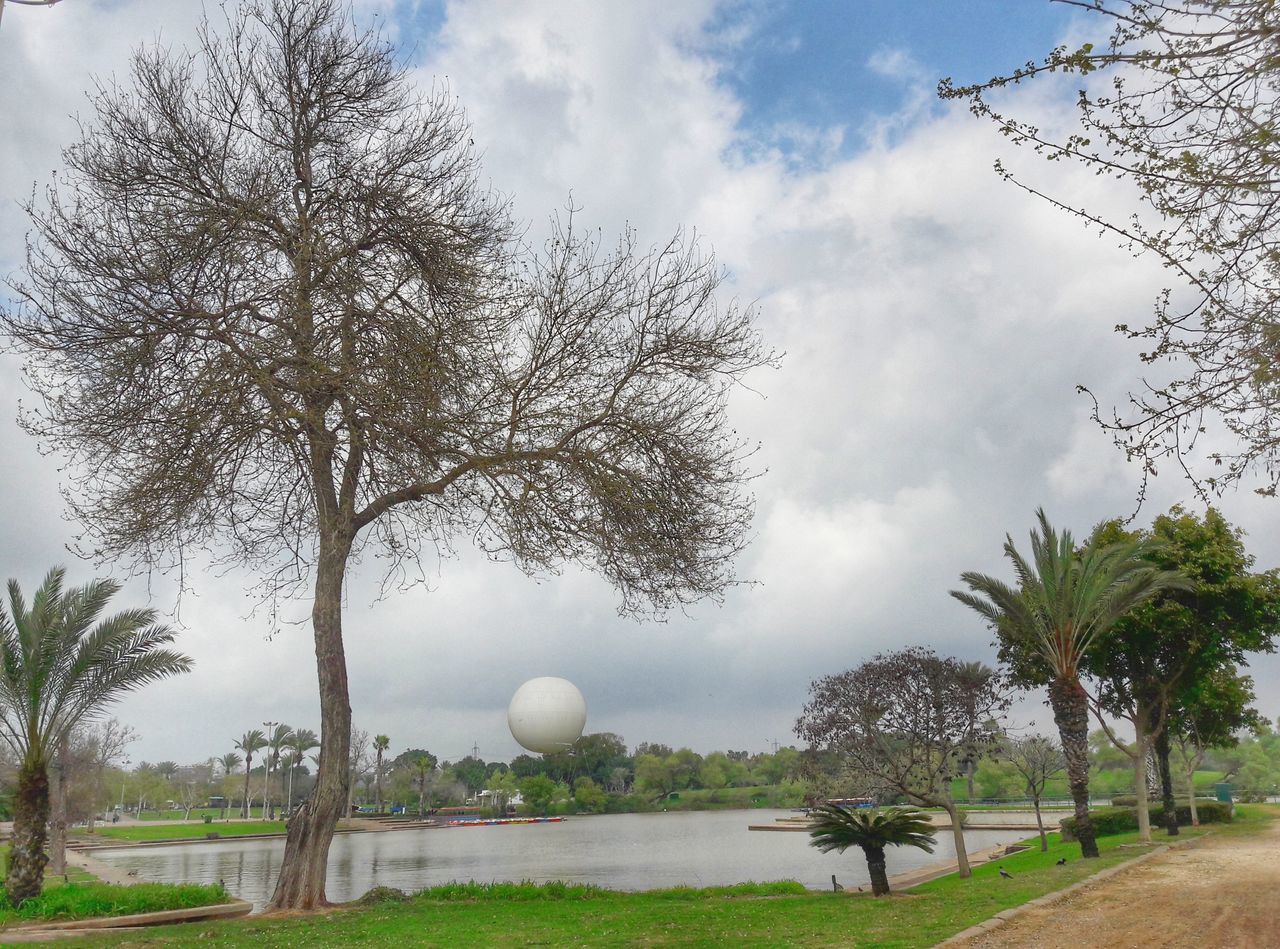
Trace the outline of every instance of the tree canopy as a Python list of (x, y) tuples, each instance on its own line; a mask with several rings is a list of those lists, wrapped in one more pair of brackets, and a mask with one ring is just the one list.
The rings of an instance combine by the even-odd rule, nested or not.
[(56, 181), (28, 208), (34, 232), (24, 274), (12, 286), (18, 304), (0, 317), (27, 358), (28, 379), (40, 397), (24, 425), (69, 463), (64, 494), (90, 554), (156, 565), (180, 563), (192, 553), (257, 569), (268, 593), (310, 582), (321, 706), (321, 762), (315, 788), (291, 825), (273, 907), (322, 906), (327, 850), (348, 798), (351, 723), (341, 601), (349, 564), (367, 551), (388, 557), (391, 578), (414, 579), (423, 550), (447, 557), (457, 536), (532, 573), (575, 561), (599, 572), (617, 589), (625, 612), (660, 611), (721, 593), (735, 580), (732, 561), (745, 544), (753, 503), (745, 488), (751, 447), (727, 423), (728, 392), (753, 368), (769, 363), (749, 310), (718, 299), (723, 272), (683, 231), (647, 250), (628, 232), (611, 245), (566, 218), (540, 248), (522, 241), (503, 198), (483, 185), (470, 129), (455, 98), (442, 86), (423, 96), (384, 38), (357, 30), (340, 0), (265, 0), (224, 10), (225, 24), (204, 23), (195, 53), (155, 45), (134, 54), (128, 82), (101, 83)]
[[(1142, 460), (1149, 474), (1167, 457), (1186, 467), (1209, 416), (1219, 417), (1236, 440), (1235, 450), (1211, 451), (1212, 474), (1199, 476), (1208, 487), (1219, 487), (1253, 471), (1272, 494), (1280, 482), (1280, 424), (1276, 364), (1280, 341), (1273, 316), (1280, 301), (1280, 266), (1275, 255), (1280, 154), (1280, 101), (1275, 94), (1280, 64), (1273, 50), (1280, 12), (1273, 0), (1066, 0), (1109, 28), (1108, 40), (1057, 49), (1002, 76), (968, 86), (942, 81), (940, 95), (967, 101), (975, 115), (991, 120), (1007, 138), (1054, 162), (1076, 161), (1100, 173), (1132, 182), (1141, 210), (1134, 215), (1080, 205), (1078, 200), (997, 164), (998, 171), (1019, 186), (1157, 256), (1181, 281), (1187, 292), (1163, 293), (1150, 322), (1121, 321), (1116, 330), (1147, 344), (1142, 360), (1167, 367), (1172, 378), (1131, 393), (1128, 406), (1113, 413), (1094, 412), (1130, 457)], [(1016, 87), (1051, 73), (1079, 77), (1075, 128), (1056, 135), (1050, 123), (1017, 117)]]

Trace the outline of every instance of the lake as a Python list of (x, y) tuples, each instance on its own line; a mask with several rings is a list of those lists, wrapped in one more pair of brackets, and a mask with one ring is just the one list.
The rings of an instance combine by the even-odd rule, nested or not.
[[(355, 899), (374, 886), (393, 886), (409, 892), (453, 881), (562, 881), (594, 884), (616, 890), (645, 890), (683, 885), (714, 886), (753, 881), (796, 880), (813, 889), (828, 889), (833, 872), (846, 887), (868, 884), (865, 861), (859, 849), (825, 855), (810, 847), (808, 835), (800, 832), (750, 832), (746, 827), (793, 815), (791, 811), (762, 809), (569, 817), (562, 823), (338, 834), (329, 855), (327, 894), (335, 903)], [(212, 883), (222, 880), (230, 891), (260, 908), (271, 895), (284, 849), (284, 840), (241, 840), (94, 851), (93, 857), (134, 872), (140, 881)], [(890, 848), (887, 867), (890, 875), (954, 858), (951, 831), (939, 831), (934, 855), (912, 848)], [(1028, 831), (967, 831), (966, 843), (970, 852), (1028, 837)]]

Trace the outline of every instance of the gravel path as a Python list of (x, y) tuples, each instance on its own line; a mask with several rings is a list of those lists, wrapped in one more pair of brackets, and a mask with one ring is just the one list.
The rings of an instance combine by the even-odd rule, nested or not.
[(1080, 890), (1048, 906), (1031, 908), (997, 929), (961, 944), (967, 947), (1025, 947), (1075, 949), (1083, 947), (1259, 947), (1280, 947), (1280, 825), (1279, 821), (1260, 834), (1240, 837), (1210, 836), (1196, 846), (1174, 850)]

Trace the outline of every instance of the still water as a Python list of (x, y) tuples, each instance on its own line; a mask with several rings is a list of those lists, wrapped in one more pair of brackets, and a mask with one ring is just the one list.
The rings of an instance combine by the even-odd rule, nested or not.
[[(351, 901), (378, 884), (412, 891), (452, 881), (562, 881), (594, 884), (618, 890), (643, 890), (681, 885), (714, 886), (750, 881), (796, 880), (813, 889), (829, 888), (832, 872), (846, 887), (867, 884), (866, 866), (860, 850), (824, 855), (809, 846), (808, 834), (797, 832), (750, 832), (747, 825), (772, 823), (778, 817), (793, 816), (788, 810), (751, 810), (609, 815), (567, 818), (563, 823), (342, 834), (335, 836), (329, 857), (327, 894), (332, 901)], [(190, 844), (95, 851), (93, 857), (134, 872), (142, 881), (211, 883), (222, 880), (231, 892), (261, 907), (269, 897), (281, 864), (282, 839)], [(890, 875), (955, 857), (950, 830), (939, 832), (934, 855), (912, 848), (893, 848), (887, 856)], [(974, 851), (1026, 837), (1027, 831), (972, 831), (965, 834), (968, 850)]]

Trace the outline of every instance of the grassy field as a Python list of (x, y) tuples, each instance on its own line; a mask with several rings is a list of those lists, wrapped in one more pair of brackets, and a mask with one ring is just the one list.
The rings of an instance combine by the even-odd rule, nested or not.
[(213, 831), (223, 837), (254, 836), (285, 833), (284, 821), (259, 821), (218, 822), (211, 824), (200, 822), (177, 824), (159, 824), (155, 825), (141, 824), (104, 825), (97, 827), (92, 837), (131, 841), (151, 841), (201, 839)]
[[(90, 938), (93, 945), (186, 945), (198, 939), (201, 944), (228, 946), (361, 945), (492, 946), (522, 944), (681, 946), (755, 945), (924, 947), (1015, 905), (1056, 890), (1146, 851), (1132, 834), (1103, 838), (1101, 860), (1082, 861), (1076, 844), (1062, 844), (1055, 833), (1048, 853), (1033, 849), (976, 869), (970, 881), (948, 876), (883, 900), (860, 894), (815, 893), (787, 884), (624, 893), (567, 885), (456, 885), (428, 890), (404, 902), (387, 902), (315, 916), (209, 923)], [(1280, 807), (1247, 806), (1235, 825), (1214, 825), (1215, 834), (1254, 833), (1280, 814)], [(862, 860), (857, 851), (829, 858), (833, 873), (846, 877)], [(1007, 881), (997, 874), (1001, 865), (1014, 876)], [(1186, 829), (1183, 839), (1203, 832)], [(1061, 856), (1068, 860), (1065, 866), (1054, 865)]]

